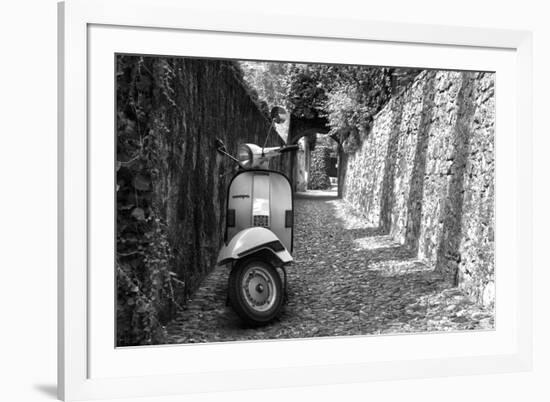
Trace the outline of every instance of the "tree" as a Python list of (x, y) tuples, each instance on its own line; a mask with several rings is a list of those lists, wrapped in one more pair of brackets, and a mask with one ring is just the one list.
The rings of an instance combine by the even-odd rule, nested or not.
[(244, 80), (250, 87), (254, 89), (259, 100), (265, 102), (270, 109), (276, 106), (286, 107), (286, 97), (288, 81), (288, 75), (289, 63), (259, 62), (244, 61), (238, 63), (242, 71)]
[(288, 109), (294, 117), (301, 119), (311, 119), (326, 118), (332, 134), (338, 135), (345, 149), (354, 149), (358, 143), (370, 130), (374, 117), (400, 89), (409, 84), (421, 70), (413, 69), (348, 65), (314, 64), (264, 62), (239, 62), (244, 79), (260, 102), (265, 102), (269, 107), (282, 106)]
[(392, 95), (398, 92), (400, 88), (408, 84), (420, 71), (416, 69), (400, 69), (384, 67), (375, 67), (351, 65), (303, 64), (293, 64), (290, 69), (287, 101), (290, 109), (295, 116), (303, 118), (326, 117), (332, 133), (338, 135), (345, 148), (352, 142), (357, 142), (357, 138), (363, 138), (370, 129), (375, 115), (390, 101)]

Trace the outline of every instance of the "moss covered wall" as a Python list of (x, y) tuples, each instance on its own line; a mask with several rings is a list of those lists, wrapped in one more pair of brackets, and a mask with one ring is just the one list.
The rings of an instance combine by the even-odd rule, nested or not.
[[(157, 216), (166, 224), (168, 239), (173, 256), (170, 268), (184, 284), (184, 290), (178, 294), (178, 298), (191, 295), (204, 276), (214, 267), (224, 230), (226, 190), (236, 165), (215, 151), (215, 141), (218, 137), (225, 143), (229, 153), (236, 155), (239, 144), (249, 142), (262, 145), (269, 128), (269, 121), (251, 97), (242, 81), (238, 67), (231, 61), (201, 59), (124, 56), (118, 70), (118, 119), (125, 122), (124, 127), (133, 126), (142, 138), (148, 137), (142, 146), (149, 155), (147, 171), (151, 181), (150, 196), (151, 214)], [(288, 173), (289, 155), (273, 163), (272, 167)], [(280, 137), (273, 131), (267, 146), (282, 145)], [(119, 159), (125, 160), (130, 157), (119, 144)]]

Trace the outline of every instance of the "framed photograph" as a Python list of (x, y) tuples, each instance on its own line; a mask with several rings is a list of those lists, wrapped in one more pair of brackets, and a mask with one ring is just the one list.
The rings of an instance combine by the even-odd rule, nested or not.
[(149, 396), (190, 393), (529, 370), (531, 366), (531, 34), (527, 32), (266, 15), (218, 15), (174, 1), (72, 0), (59, 4), (59, 397), (65, 400)]

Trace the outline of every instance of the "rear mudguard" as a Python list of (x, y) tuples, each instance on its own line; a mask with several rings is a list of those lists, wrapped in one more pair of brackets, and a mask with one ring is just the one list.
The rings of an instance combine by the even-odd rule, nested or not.
[(228, 244), (223, 246), (219, 253), (217, 263), (219, 265), (227, 264), (255, 254), (259, 254), (268, 255), (276, 261), (280, 265), (284, 265), (293, 261), (293, 258), (275, 234), (269, 230), (263, 227), (251, 227), (243, 230), (239, 232), (232, 238)]

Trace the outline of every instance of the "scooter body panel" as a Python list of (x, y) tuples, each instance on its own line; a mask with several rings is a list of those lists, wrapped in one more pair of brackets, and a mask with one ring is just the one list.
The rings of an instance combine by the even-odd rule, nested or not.
[(236, 234), (227, 245), (223, 246), (219, 253), (217, 263), (221, 265), (241, 259), (264, 250), (269, 252), (284, 265), (293, 261), (293, 258), (283, 244), (273, 232), (263, 227), (252, 227), (243, 230)]
[(238, 173), (232, 180), (228, 190), (226, 235), (225, 240), (226, 245), (236, 235), (245, 229), (253, 227), (262, 227), (268, 229), (275, 234), (287, 250), (292, 251), (293, 229), (293, 208), (292, 189), (289, 181), (285, 176), (277, 171), (259, 170), (245, 170)]

